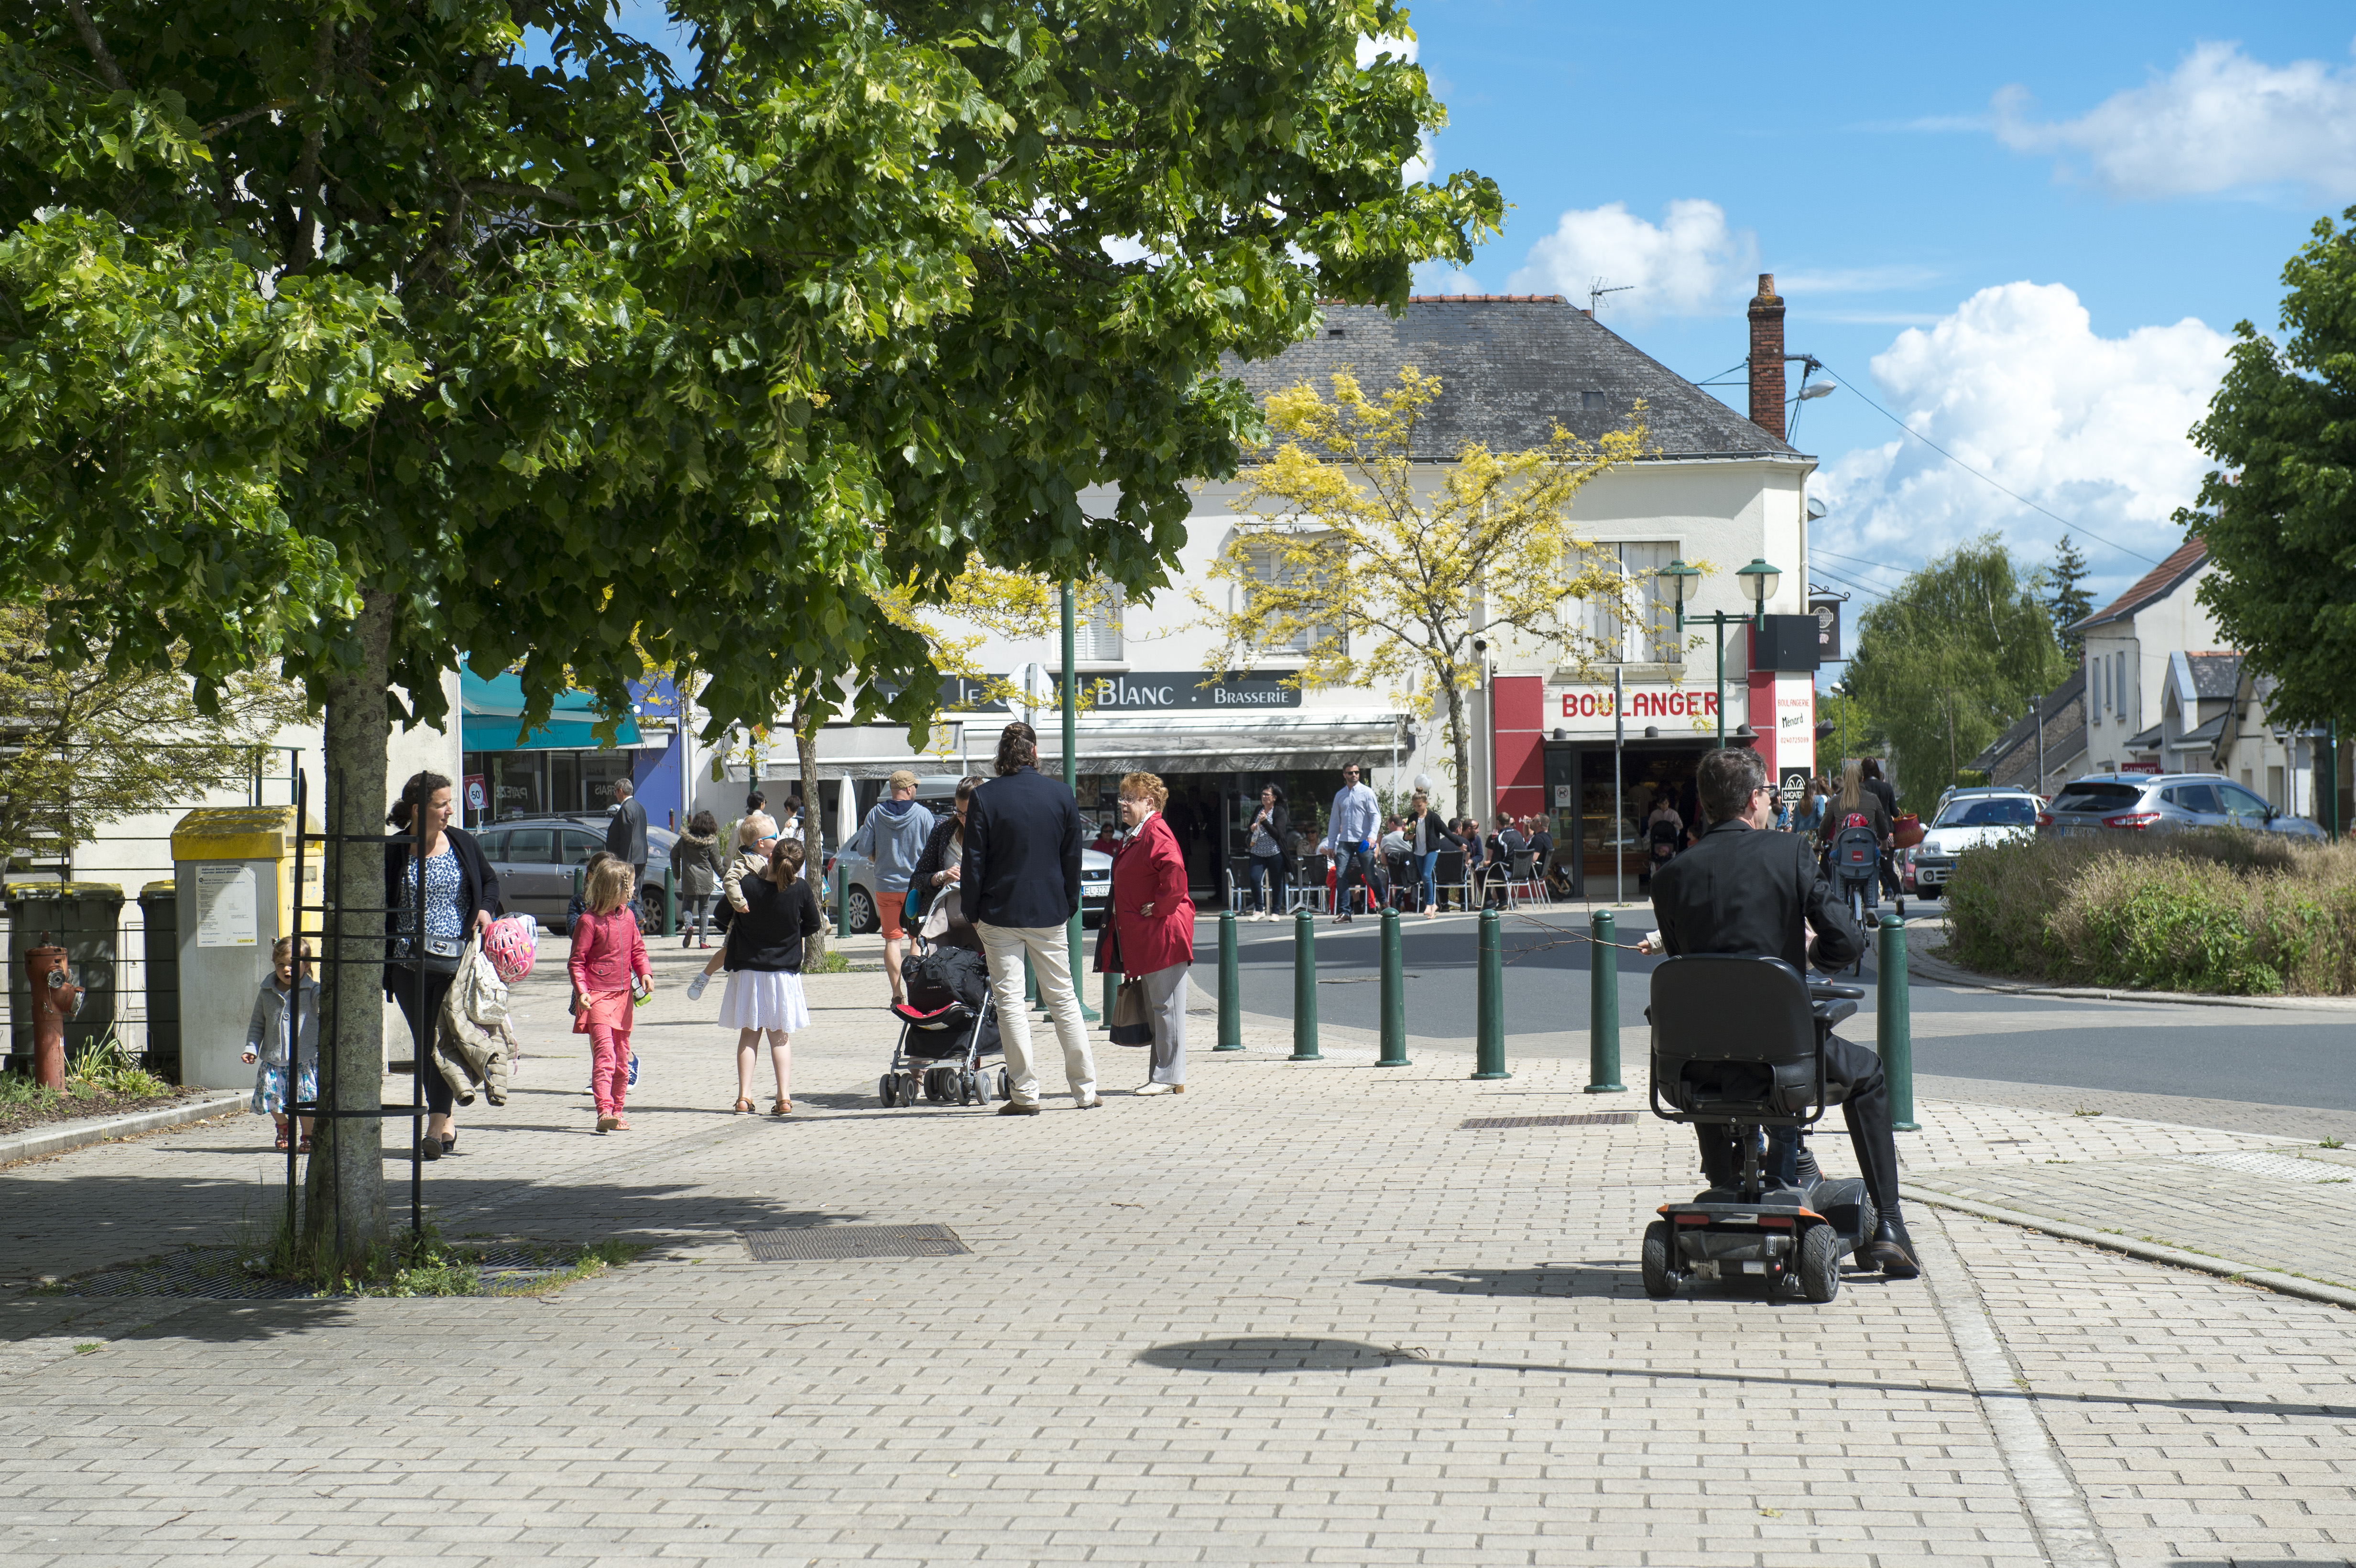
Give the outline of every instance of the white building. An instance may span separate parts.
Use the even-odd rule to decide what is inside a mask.
[[[1711,563],[1687,608],[1739,618],[1725,631],[1725,731],[1793,770],[1813,767],[1815,620],[1808,613],[1805,482],[1815,464],[1783,442],[1783,304],[1765,276],[1750,312],[1751,418],[1679,377],[1559,296],[1417,296],[1400,319],[1377,307],[1328,306],[1317,333],[1272,360],[1232,368],[1256,396],[1349,371],[1371,393],[1412,366],[1443,383],[1414,457],[1440,472],[1469,441],[1502,453],[1543,445],[1556,422],[1590,439],[1626,424],[1641,400],[1655,454],[1591,481],[1579,495],[1571,517],[1588,537],[1615,546],[1627,573],[1650,575],[1675,560]],[[1237,510],[1238,484],[1203,485],[1169,591],[1095,616],[1080,635],[1076,672],[1092,683],[1093,708],[1077,720],[1077,773],[1083,807],[1095,808],[1125,770],[1152,770],[1171,784],[1197,886],[1215,886],[1262,784],[1280,784],[1298,819],[1305,805],[1322,816],[1345,762],[1359,762],[1378,791],[1402,792],[1428,774],[1443,811],[1456,799],[1440,722],[1414,723],[1387,690],[1287,688],[1299,653],[1263,649],[1248,676],[1206,685],[1217,638],[1185,588],[1213,586],[1208,569],[1237,533],[1258,520]],[[1500,646],[1487,688],[1474,694],[1472,811],[1551,814],[1554,837],[1583,874],[1611,870],[1612,848],[1659,791],[1676,793],[1689,821],[1692,769],[1718,735],[1718,667],[1709,641],[1697,655],[1632,627],[1618,668],[1629,709],[1620,786],[1613,785],[1612,672],[1584,679],[1525,648]],[[830,830],[847,815],[832,781],[850,778],[862,809],[895,767],[938,774],[986,770],[1004,713],[962,705],[950,690],[929,756],[912,753],[896,726],[830,727],[819,743]],[[1753,660],[1749,601],[1733,572],[1757,558],[1781,570],[1766,603],[1781,660]],[[982,667],[1021,679],[1028,667],[1058,667],[1059,647],[992,639],[977,651]],[[797,790],[790,742],[781,735],[762,775],[773,802]],[[698,801],[725,820],[742,810],[744,770],[728,782],[698,785]],[[1060,731],[1043,681],[1036,723],[1046,769],[1060,765]],[[1087,495],[1082,504],[1110,507],[1111,495]]]

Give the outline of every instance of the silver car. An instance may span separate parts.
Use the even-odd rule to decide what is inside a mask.
[[[475,831],[475,837],[499,880],[503,904],[509,912],[530,914],[561,933],[564,932],[577,870],[605,844],[606,815],[544,816],[509,819]],[[642,929],[660,931],[663,887],[670,879],[670,852],[677,835],[649,825],[647,884],[639,891]]]
[[[2261,796],[2219,774],[2118,773],[2092,775],[2072,782],[2054,796],[2040,830],[2055,836],[2088,836],[2108,831],[2149,832],[2231,826],[2321,842],[2328,837],[2316,823],[2278,811]]]
[[[849,914],[849,929],[856,934],[879,931],[881,923],[876,897],[878,884],[873,861],[862,852],[846,850],[835,856],[827,869],[822,903],[830,919],[834,914],[835,871],[841,871]],[[1082,916],[1084,924],[1095,926],[1108,901],[1111,858],[1099,850],[1082,848]],[[954,795],[931,799],[920,792],[916,801],[938,819],[954,812]]]

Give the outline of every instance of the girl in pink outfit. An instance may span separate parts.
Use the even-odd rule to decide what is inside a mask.
[[[598,1134],[631,1130],[623,1113],[627,1084],[635,985],[651,995],[650,968],[632,906],[634,877],[629,865],[610,859],[591,868],[585,878],[586,912],[573,923],[569,967],[573,994],[574,1030],[590,1036],[593,1057],[592,1088],[596,1102]]]

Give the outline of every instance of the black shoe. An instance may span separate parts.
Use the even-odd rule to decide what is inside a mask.
[[[429,1134],[420,1139],[419,1147],[420,1157],[426,1161],[439,1160],[444,1149],[440,1139]]]
[[[1041,1107],[1035,1104],[1024,1104],[1010,1101],[1000,1108],[996,1114],[1002,1116],[1011,1115],[1037,1115],[1041,1114]]]
[[[1920,1275],[1920,1266],[1912,1253],[1911,1239],[1901,1218],[1882,1217],[1873,1237],[1864,1250],[1866,1262],[1879,1268],[1887,1278],[1911,1280]]]
[[[443,1137],[441,1143],[443,1153],[446,1155],[454,1153],[457,1136],[455,1132]]]

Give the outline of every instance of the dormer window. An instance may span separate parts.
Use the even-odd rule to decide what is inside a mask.
[[[1583,411],[1608,411],[1608,399],[1604,392],[1598,390],[1589,390],[1581,392],[1581,407]]]

